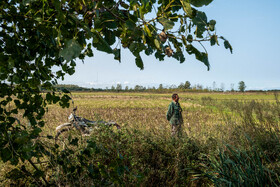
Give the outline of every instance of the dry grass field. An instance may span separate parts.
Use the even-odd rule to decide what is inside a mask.
[[[77,115],[92,120],[112,120],[118,122],[121,126],[133,129],[137,129],[151,132],[166,138],[170,137],[170,126],[166,118],[167,108],[171,101],[171,97],[172,93],[168,94],[134,93],[93,93],[88,92],[84,93],[73,93],[72,96],[74,103],[78,108]],[[205,141],[206,137],[210,136],[215,139],[224,141],[226,137],[230,140],[229,134],[233,127],[226,125],[225,117],[234,119],[237,123],[242,121],[241,117],[238,111],[233,111],[233,109],[225,105],[234,105],[235,102],[249,103],[253,100],[260,103],[265,102],[275,104],[275,97],[273,93],[269,94],[258,94],[254,93],[238,94],[206,93],[179,93],[181,105],[183,109],[184,124],[183,129],[186,134],[190,137],[195,137],[200,136],[200,141]],[[63,109],[56,105],[48,106],[49,109],[45,116],[46,122],[46,134],[54,134],[56,126],[67,121],[68,115],[72,112],[73,104],[67,109]],[[223,131],[221,128],[225,128]]]

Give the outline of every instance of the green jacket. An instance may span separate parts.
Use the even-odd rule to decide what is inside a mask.
[[[172,101],[169,106],[168,109],[166,116],[167,116],[167,120],[171,123],[169,124],[175,125],[182,124],[183,122],[182,113],[182,109],[179,103],[174,103],[176,102]]]

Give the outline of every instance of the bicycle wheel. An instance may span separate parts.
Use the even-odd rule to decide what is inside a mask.
[[[65,123],[63,124],[62,124],[56,127],[56,133],[57,131],[55,138],[55,144],[57,141],[59,136],[63,133],[72,129],[73,128],[71,123]]]

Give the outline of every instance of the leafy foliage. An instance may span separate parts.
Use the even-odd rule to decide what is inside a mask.
[[[241,81],[237,84],[239,85],[238,88],[240,92],[244,92],[246,87],[245,82],[243,81]]]
[[[252,146],[251,150],[240,150],[228,145],[225,147],[229,150],[225,151],[221,151],[219,155],[219,162],[215,158],[212,164],[215,169],[218,176],[213,175],[212,177],[215,183],[219,186],[267,186],[265,185],[273,186],[277,186],[276,180],[277,175],[263,165],[265,161],[269,162],[265,156],[263,151],[258,150],[258,147]]]
[[[5,162],[9,161],[16,166],[20,162],[29,162],[35,171],[28,176],[38,179],[42,178],[45,184],[48,184],[42,172],[34,163],[32,159],[38,159],[44,156],[49,156],[42,143],[37,140],[44,125],[43,117],[47,109],[47,104],[57,103],[63,107],[68,107],[70,98],[65,92],[57,96],[54,86],[59,78],[63,79],[66,74],[72,75],[75,71],[75,60],[93,56],[92,48],[114,55],[115,60],[121,60],[121,49],[118,45],[117,38],[123,48],[128,48],[135,57],[135,63],[141,69],[145,68],[140,54],[144,51],[148,56],[153,54],[160,60],[164,60],[166,53],[181,62],[185,62],[184,49],[190,54],[194,54],[198,60],[202,62],[210,69],[207,51],[201,52],[191,44],[195,42],[210,41],[212,36],[216,36],[214,21],[207,22],[207,16],[195,8],[210,4],[212,0],[186,1],[174,0],[170,1],[162,0],[157,2],[153,0],[147,1],[113,1],[103,0],[99,1],[85,0],[81,1],[77,0],[68,1],[50,0],[1,0],[0,5],[0,25],[0,98],[0,139],[1,159]],[[225,42],[225,48],[232,49],[228,41],[221,37]],[[166,37],[163,41],[158,34],[163,31]],[[19,121],[16,115],[22,115],[26,121]],[[41,90],[48,90],[47,94],[41,94]],[[148,19],[150,13],[154,14],[154,18]],[[157,6],[156,12],[152,12],[155,6]],[[57,67],[55,73],[53,67]]]

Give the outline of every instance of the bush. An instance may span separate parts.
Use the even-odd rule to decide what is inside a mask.
[[[212,159],[212,166],[214,171],[209,177],[214,180],[215,185],[220,186],[279,186],[279,181],[277,181],[278,175],[266,167],[265,164],[269,162],[269,160],[262,151],[255,146],[253,146],[248,150],[242,150],[232,147],[234,146],[227,145],[225,150],[221,151],[218,158]]]

